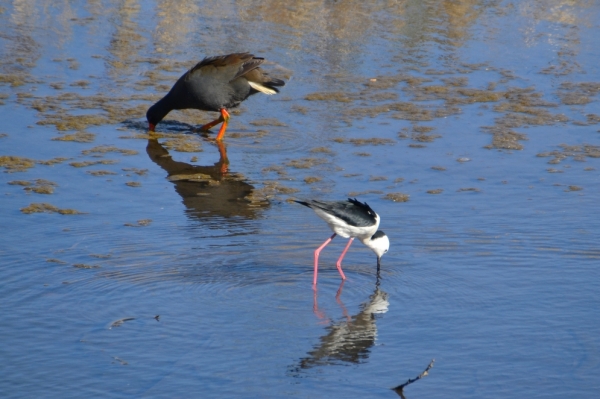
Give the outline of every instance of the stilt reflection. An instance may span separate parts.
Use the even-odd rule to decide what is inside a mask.
[[[389,305],[388,294],[380,289],[380,276],[378,272],[374,291],[360,307],[360,311],[351,317],[341,299],[343,280],[336,295],[336,299],[342,310],[344,317],[342,321],[334,323],[326,328],[327,334],[320,338],[320,342],[312,351],[308,352],[308,356],[301,359],[295,370],[307,369],[316,366],[345,363],[359,363],[369,357],[371,347],[375,344],[377,334],[376,315],[387,312]],[[326,320],[326,316],[319,310],[317,293],[315,289],[313,310],[319,319]]]

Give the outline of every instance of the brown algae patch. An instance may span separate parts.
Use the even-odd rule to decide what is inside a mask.
[[[311,153],[320,153],[329,154],[333,154],[333,151],[327,147],[317,147],[310,150]]]
[[[524,134],[516,132],[510,129],[497,126],[493,126],[491,127],[482,127],[482,130],[486,131],[492,134],[492,143],[483,147],[485,148],[492,149],[523,150],[523,145],[518,142],[528,140],[527,136]]]
[[[28,206],[20,209],[23,213],[27,214],[38,213],[58,213],[64,215],[71,215],[82,214],[84,213],[73,209],[61,209],[55,206],[48,203],[33,203]]]
[[[39,125],[54,125],[58,131],[68,131],[72,130],[81,131],[85,130],[88,126],[96,126],[105,125],[111,123],[110,119],[104,116],[98,115],[79,115],[75,116],[71,115],[51,115],[35,123]]]
[[[143,169],[132,167],[128,167],[130,168],[122,168],[123,171],[127,172],[131,172],[140,176],[143,176],[147,174],[148,173],[148,169]]]
[[[265,118],[261,119],[249,122],[251,125],[258,126],[277,126],[284,127],[288,126],[284,123],[275,118]]]
[[[22,172],[27,170],[35,166],[35,161],[31,159],[23,157],[13,156],[0,156],[0,167],[3,167],[7,170],[4,172]]]
[[[560,144],[559,146],[563,150],[557,150],[548,152],[538,153],[536,157],[554,157],[547,163],[552,164],[559,164],[561,161],[570,157],[576,161],[585,161],[587,157],[594,158],[600,158],[600,146],[590,145],[591,144],[576,145]]]
[[[456,90],[457,93],[469,99],[465,102],[471,103],[486,102],[495,102],[499,101],[504,98],[504,93],[486,90],[473,89],[465,88],[461,88]]]
[[[366,152],[354,152],[353,154],[357,156],[363,157],[367,157],[371,156],[371,154]]]
[[[560,85],[559,92],[558,94],[563,104],[568,105],[581,105],[586,104],[592,101],[591,97],[594,96],[600,92],[600,83],[596,82],[581,82],[577,83],[569,82],[565,82]]]
[[[141,185],[141,183],[133,181],[129,181],[131,182],[126,182],[125,184],[130,187],[140,187]]]
[[[385,138],[361,138],[347,139],[342,137],[338,137],[333,139],[334,142],[341,143],[348,143],[356,146],[375,145],[373,146],[382,145],[392,145],[396,143],[394,140]]]
[[[583,188],[579,186],[573,185],[569,185],[567,189],[563,191],[568,192],[575,191],[579,191],[583,190]]]
[[[385,176],[375,176],[371,175],[369,178],[369,181],[386,181],[389,179]]]
[[[100,268],[100,266],[95,265],[91,265],[80,263],[76,264],[73,264],[73,267],[81,269],[91,269]]]
[[[265,167],[260,171],[264,174],[265,174],[272,172],[276,173],[281,176],[283,176],[287,175],[287,172],[283,166],[277,165],[270,165],[272,166]]]
[[[30,186],[32,183],[30,181],[16,180],[14,181],[10,181],[6,184],[13,185]]]
[[[54,192],[54,188],[58,186],[55,182],[50,181],[43,179],[36,179],[26,186],[23,190],[35,192],[39,194],[51,194]]]
[[[477,188],[472,187],[469,187],[465,188],[460,188],[456,191],[459,192],[481,192],[481,190]]]
[[[353,100],[350,95],[342,92],[315,92],[317,93],[312,93],[305,96],[305,100],[312,101],[333,101],[347,103],[352,102]]]
[[[106,170],[95,170],[93,171],[89,171],[85,172],[93,176],[102,176],[111,175],[115,175],[118,173]]]
[[[61,157],[56,157],[46,161],[35,161],[39,164],[51,166],[57,164],[58,164],[70,159],[71,158]]]
[[[280,183],[276,181],[265,181],[263,187],[256,189],[244,199],[248,200],[251,203],[256,203],[258,204],[268,202],[268,200],[272,199],[276,197],[280,194],[291,194],[301,191],[297,189],[284,186]]]
[[[323,180],[322,179],[321,177],[314,177],[310,176],[312,177],[306,177],[304,178],[304,182],[308,184],[312,184]]]
[[[364,191],[357,191],[349,192],[348,195],[350,197],[358,197],[369,194],[376,194],[380,195],[384,193],[383,191],[379,190],[368,190]]]
[[[290,109],[292,112],[296,112],[301,114],[304,115],[308,114],[309,110],[309,108],[303,106],[297,105],[293,105]]]
[[[50,258],[46,259],[46,262],[51,263],[63,264],[68,264],[67,262],[54,258]]]
[[[185,136],[166,140],[163,144],[163,146],[170,150],[178,152],[202,152],[203,150],[200,142],[195,137],[189,136]]]
[[[129,223],[125,223],[124,226],[131,227],[144,227],[150,225],[152,221],[152,219],[140,219],[142,220],[138,220],[135,224]]]
[[[319,158],[310,157],[306,157],[288,161],[285,165],[291,167],[299,169],[309,169],[315,166],[327,163],[327,161],[323,159]]]
[[[428,135],[424,133],[414,133],[411,138],[416,141],[419,142],[432,142],[436,139],[441,137],[443,136],[437,135]]]
[[[51,140],[56,141],[70,141],[84,143],[89,143],[94,141],[96,136],[95,134],[81,131],[82,132],[78,132],[71,134],[67,134],[60,136],[52,138]]]
[[[115,164],[119,162],[116,160],[99,160],[97,161],[92,161],[72,162],[68,164],[72,166],[78,168],[101,164],[107,165],[108,164]]]
[[[441,166],[432,166],[431,169],[439,171],[446,171],[447,169],[445,167]]]
[[[405,202],[409,201],[410,196],[407,194],[399,192],[395,192],[397,193],[390,193],[386,194],[383,198],[395,202]]]
[[[443,189],[434,189],[426,191],[426,193],[431,194],[438,195],[436,194],[441,194],[443,191]]]
[[[120,153],[124,155],[137,155],[139,151],[125,149],[121,149],[114,146],[108,145],[100,145],[86,150],[82,150],[82,154],[86,155],[95,154],[103,154],[113,152]]]

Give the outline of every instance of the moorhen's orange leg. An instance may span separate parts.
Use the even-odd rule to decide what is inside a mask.
[[[227,155],[225,146],[223,142],[221,141],[217,141],[217,145],[219,150],[220,156],[219,162],[218,163],[220,166],[220,172],[225,175],[228,171],[229,161]]]
[[[220,111],[221,114],[219,118],[200,127],[199,130],[205,132],[216,125],[222,122],[223,123],[216,138],[217,141],[221,141],[225,133],[230,117],[230,115],[225,108],[221,108]]]
[[[220,113],[221,111],[221,118],[219,118],[223,120],[223,123],[216,138],[217,142],[222,140],[228,125],[228,122],[230,118],[230,115],[225,108],[221,108]]]
[[[223,118],[221,114],[218,118],[213,121],[199,127],[198,130],[204,132],[208,131],[209,129],[222,122],[223,122]]]

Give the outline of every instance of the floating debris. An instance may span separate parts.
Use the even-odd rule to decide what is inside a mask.
[[[419,380],[424,377],[428,376],[429,371],[433,368],[434,363],[436,359],[432,359],[432,360],[423,372],[416,377],[412,379],[408,379],[405,383],[397,386],[397,387],[391,389],[393,390],[399,394],[402,398],[404,398],[403,391],[404,388],[409,385]]]
[[[141,219],[136,222],[136,224],[129,223],[125,223],[124,226],[133,227],[144,227],[150,225],[152,221],[152,219]]]
[[[111,323],[109,329],[115,328],[119,327],[125,323],[125,322],[135,320],[135,318],[133,317],[127,317],[115,321]]]
[[[73,267],[81,269],[93,269],[100,268],[100,266],[95,265],[91,265],[80,263],[76,264],[74,264]]]
[[[49,258],[45,260],[47,261],[46,262],[52,263],[63,264],[67,264],[69,263],[55,258]]]

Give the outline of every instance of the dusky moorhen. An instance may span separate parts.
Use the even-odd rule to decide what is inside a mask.
[[[222,122],[222,125],[216,138],[217,142],[222,140],[227,127],[230,116],[226,109],[236,107],[251,95],[261,92],[270,95],[279,92],[277,86],[284,86],[285,82],[279,79],[272,78],[258,67],[264,62],[264,58],[256,57],[249,53],[232,53],[232,54],[209,57],[205,58],[179,78],[168,94],[149,108],[146,115],[149,125],[149,130],[154,131],[156,125],[173,109],[195,109],[220,112],[220,117],[215,120],[200,127],[200,131],[205,131]]]

